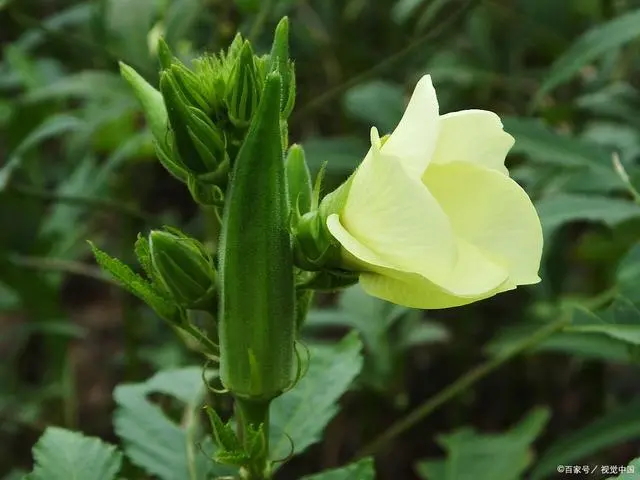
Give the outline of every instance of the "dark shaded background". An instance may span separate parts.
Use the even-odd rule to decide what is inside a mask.
[[[367,363],[368,373],[343,399],[341,412],[329,425],[324,440],[290,462],[277,477],[285,480],[345,463],[374,435],[496,351],[530,334],[532,327],[566,314],[569,301],[602,312],[622,291],[615,273],[639,238],[640,227],[631,194],[610,163],[610,152],[617,152],[635,184],[640,147],[639,45],[633,34],[608,46],[599,38],[574,54],[579,68],[532,104],[559,61],[584,33],[640,8],[640,2],[604,0],[483,0],[479,1],[315,0],[302,1],[154,0],[16,0],[0,2],[0,343],[0,475],[31,467],[31,448],[47,425],[61,425],[117,443],[112,427],[113,387],[120,382],[141,381],[162,368],[199,363],[141,303],[104,280],[88,251],[87,238],[133,265],[131,247],[138,233],[169,222],[202,236],[207,230],[185,187],[170,177],[154,159],[152,145],[137,103],[117,74],[117,60],[125,60],[155,84],[159,67],[148,46],[148,32],[162,20],[168,43],[184,59],[228,45],[237,30],[251,36],[260,52],[268,50],[274,25],[283,14],[291,16],[291,47],[298,77],[298,96],[290,127],[291,141],[304,144],[313,172],[328,160],[327,190],[345,178],[366,151],[370,125],[387,132],[397,123],[414,83],[423,73],[432,73],[443,113],[471,107],[498,112],[518,142],[508,163],[514,176],[545,209],[541,211],[546,238],[542,283],[456,310],[420,313],[436,330],[422,340],[400,347],[392,328],[381,341],[393,350],[382,374]],[[435,437],[468,424],[483,432],[502,432],[535,406],[548,405],[553,416],[534,448],[540,455],[562,438],[605,416],[604,426],[580,437],[597,441],[580,456],[578,464],[626,464],[640,453],[640,412],[636,344],[606,335],[557,334],[535,354],[516,359],[437,411],[379,453],[377,464],[380,479],[413,479],[417,460],[444,455]],[[308,335],[337,339],[347,328],[319,326]],[[318,309],[336,306],[337,296],[318,297]],[[620,407],[629,409],[622,420],[606,422]],[[583,199],[613,200],[597,209]],[[376,346],[368,345],[369,358],[381,355]],[[624,27],[640,33],[636,22]]]

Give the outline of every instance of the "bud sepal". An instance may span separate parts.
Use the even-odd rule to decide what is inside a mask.
[[[179,306],[189,309],[211,309],[214,304],[216,275],[212,258],[201,243],[175,229],[169,231],[151,231],[149,235],[149,251],[155,276]]]

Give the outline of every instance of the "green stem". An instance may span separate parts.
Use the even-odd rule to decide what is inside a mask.
[[[269,418],[270,400],[256,400],[236,397],[235,401],[238,414],[238,424],[240,437],[246,450],[254,455],[249,465],[243,468],[241,472],[241,478],[244,480],[266,480],[271,478],[269,459]],[[255,432],[260,428],[262,429],[261,436],[262,448],[255,452],[252,444],[255,437],[250,432]]]
[[[532,335],[523,340],[501,355],[499,355],[472,369],[453,383],[426,401],[405,417],[397,421],[393,425],[363,448],[358,454],[358,458],[373,454],[401,434],[408,430],[447,402],[461,393],[491,373],[505,363],[529,349],[536,346],[553,334],[561,330],[570,323],[570,317],[562,316],[557,320],[543,326]]]

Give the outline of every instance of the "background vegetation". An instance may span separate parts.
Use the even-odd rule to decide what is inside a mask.
[[[161,34],[184,60],[228,45],[237,30],[250,37],[263,53],[269,48],[273,27],[282,15],[291,16],[291,43],[298,76],[298,96],[290,127],[291,140],[304,144],[313,172],[328,160],[329,188],[344,179],[366,152],[370,125],[386,133],[397,123],[416,80],[426,72],[432,74],[443,112],[476,107],[498,112],[516,142],[507,166],[536,202],[546,235],[541,283],[459,309],[425,312],[399,308],[367,296],[356,286],[343,294],[319,297],[304,334],[312,350],[312,368],[296,393],[274,409],[274,418],[293,437],[296,455],[280,469],[277,479],[292,479],[349,463],[378,435],[472,369],[470,381],[457,396],[375,450],[379,479],[500,480],[557,478],[557,465],[626,465],[640,454],[640,204],[640,1],[625,0],[0,0],[0,445],[0,478],[17,479],[32,468],[32,447],[48,426],[61,426],[120,445],[126,456],[121,474],[130,479],[192,480],[207,478],[206,439],[200,436],[199,408],[206,397],[224,411],[228,400],[201,392],[201,358],[185,349],[169,329],[136,299],[118,289],[94,266],[87,239],[134,265],[131,247],[138,233],[169,223],[206,239],[208,229],[187,190],[158,165],[138,104],[118,73],[117,60],[128,62],[154,84],[159,71],[153,41]],[[522,348],[537,328],[562,318],[571,326],[497,369],[500,358]],[[78,440],[51,429],[60,450]],[[573,478],[604,478],[620,472],[564,474]],[[286,458],[289,444],[275,446]],[[363,343],[345,333],[357,330]]]

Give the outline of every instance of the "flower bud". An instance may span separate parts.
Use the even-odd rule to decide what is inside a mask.
[[[216,273],[211,256],[206,251],[203,245],[195,240],[173,229],[170,231],[152,231],[149,235],[149,250],[153,268],[157,278],[178,304],[188,309],[205,309],[212,307],[215,294]]]
[[[288,118],[294,107],[296,90],[295,79],[295,73],[293,64],[289,57],[289,46],[288,42],[289,30],[289,23],[287,17],[283,17],[276,27],[271,52],[269,58],[269,63],[267,71],[272,72],[278,70],[282,78],[282,88],[283,94],[281,100],[281,112],[283,118]]]
[[[183,169],[196,176],[215,172],[226,157],[225,141],[223,134],[213,123],[201,109],[190,105],[183,88],[179,86],[173,71],[164,71],[161,77],[160,88],[164,97],[173,134],[173,162],[181,165]]]
[[[246,40],[235,61],[231,70],[225,97],[225,102],[227,106],[229,118],[236,127],[245,128],[250,124],[252,117],[257,110],[260,99],[260,95],[262,88],[262,83],[251,46]]]
[[[304,149],[298,144],[290,146],[286,161],[286,169],[288,188],[290,206],[295,216],[300,216],[305,214],[311,210],[312,198],[312,189],[311,176],[305,158]]]
[[[324,197],[318,208],[309,212],[302,216],[294,227],[294,257],[296,266],[309,271],[319,271],[331,268],[342,268],[341,245],[332,235],[329,231],[326,223],[328,216],[341,210],[347,198],[353,177],[353,175],[334,191]]]

